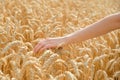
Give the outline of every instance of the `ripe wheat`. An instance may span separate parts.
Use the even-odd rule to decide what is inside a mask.
[[[100,0],[102,1],[94,0],[91,1],[87,0],[0,0],[0,80],[99,80],[97,79],[104,80],[120,80],[120,30],[116,30],[109,33],[108,34],[81,42],[82,43],[71,44],[63,48],[60,46],[64,43],[60,43],[60,44],[56,49],[46,50],[43,52],[33,53],[33,48],[38,42],[44,38],[53,37],[63,36],[75,31],[83,28],[88,25],[93,23],[106,16],[113,13],[119,12],[119,0]]]

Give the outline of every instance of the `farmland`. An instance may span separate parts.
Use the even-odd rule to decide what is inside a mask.
[[[46,50],[41,53],[33,53],[33,49],[36,44],[42,39],[53,37],[58,37],[66,35],[75,31],[83,28],[111,14],[115,13],[120,12],[120,4],[119,0],[0,0],[0,80],[119,80],[120,78],[120,30],[115,30],[104,35],[78,43],[68,45],[62,48],[58,48],[51,50]]]

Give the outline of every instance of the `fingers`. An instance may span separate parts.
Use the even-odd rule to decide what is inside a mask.
[[[43,47],[45,46],[43,45],[46,45],[41,42],[40,42],[35,46],[34,51],[34,53],[37,53],[39,50],[40,49]]]
[[[42,51],[50,49],[52,46],[48,45],[44,46],[40,49],[40,52],[42,52]]]
[[[52,45],[42,42],[40,42],[35,46],[34,51],[34,53],[41,52],[48,49],[52,48]]]
[[[34,53],[41,52],[48,49],[54,48],[58,46],[60,42],[59,39],[56,39],[52,38],[50,39],[46,39],[41,41],[36,45],[34,49]]]

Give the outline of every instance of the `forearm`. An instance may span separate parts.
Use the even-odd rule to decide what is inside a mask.
[[[103,19],[91,25],[90,25],[87,27],[81,30],[79,30],[73,33],[66,36],[65,35],[66,43],[67,44],[77,42],[81,42],[89,39],[92,38],[102,35],[111,31],[115,29],[116,29],[120,28],[120,14],[117,14],[113,15],[106,17]]]

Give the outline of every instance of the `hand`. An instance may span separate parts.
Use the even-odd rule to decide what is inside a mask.
[[[48,49],[53,48],[60,47],[64,45],[65,41],[66,40],[62,37],[58,37],[60,38],[51,38],[42,40],[36,45],[34,49],[34,53],[36,53],[40,51],[41,52]]]

